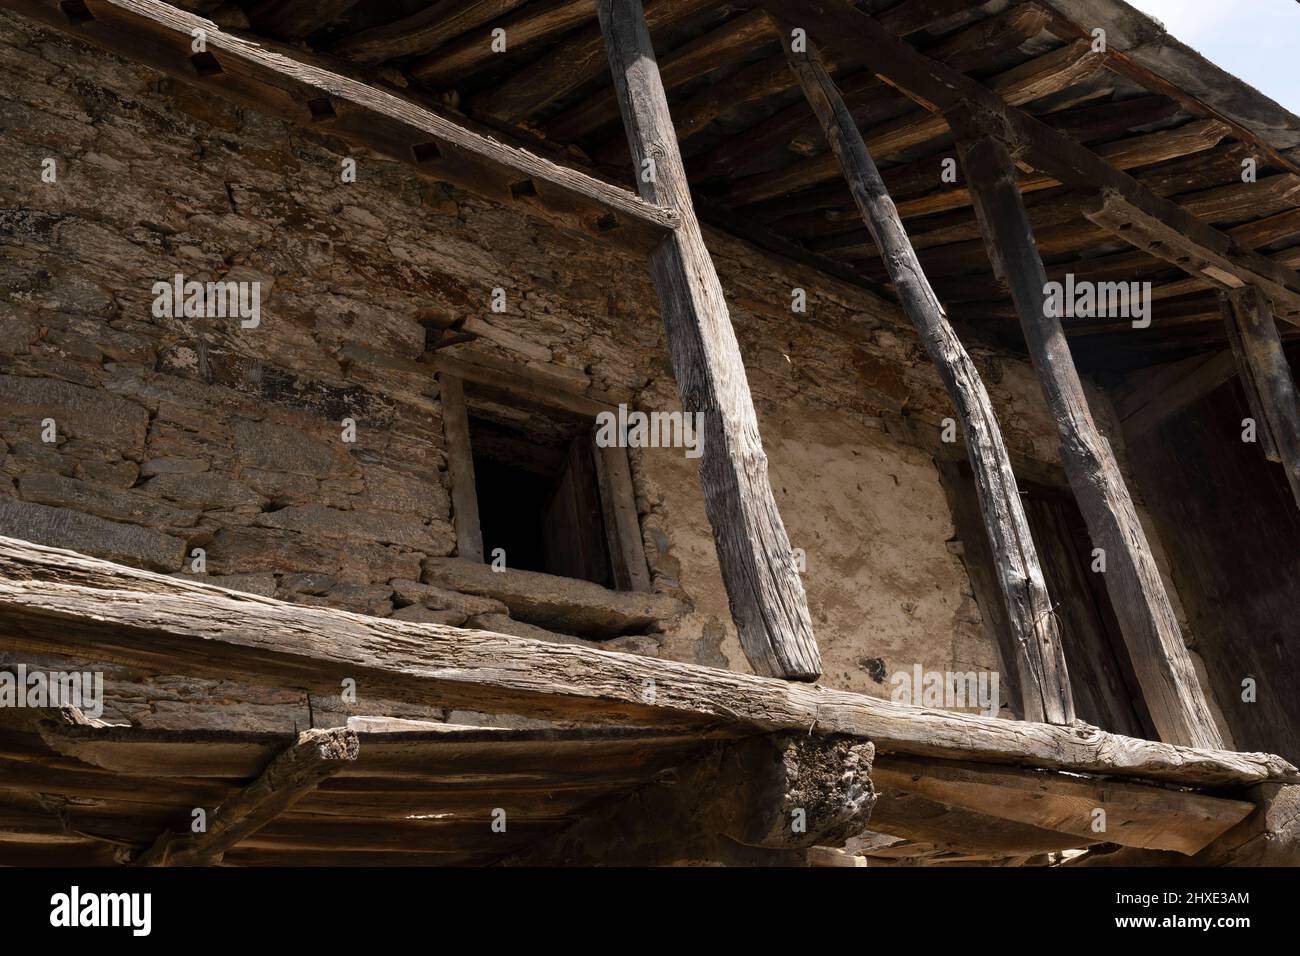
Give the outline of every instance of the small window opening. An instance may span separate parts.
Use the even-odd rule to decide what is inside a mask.
[[[530,412],[525,421],[510,423],[486,417],[471,406],[468,419],[484,557],[489,563],[501,548],[508,567],[591,581],[606,587],[614,587],[592,443],[591,426]]]

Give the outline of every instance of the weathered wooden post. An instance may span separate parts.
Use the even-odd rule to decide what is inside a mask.
[[[793,48],[794,27],[780,23],[786,56],[841,166],[858,208],[879,249],[900,300],[934,362],[960,417],[996,570],[1018,654],[1012,665],[1017,667],[1024,719],[1067,724],[1074,719],[1072,696],[1059,631],[999,425],[981,377],[948,320],[922,268],[888,191],[851,115],[811,42],[804,36],[802,52]]]
[[[767,466],[746,375],[722,289],[696,219],[687,180],[640,0],[599,0],[598,12],[642,199],[678,213],[681,225],[650,254],[651,274],[658,292],[671,360],[684,410],[704,413],[703,452],[700,473],[706,511],[713,528],[719,563],[742,646],[753,669],[760,674],[807,680],[820,676],[820,662],[805,595],[767,476]]]
[[[1298,506],[1300,506],[1300,398],[1268,302],[1254,286],[1246,285],[1226,296],[1224,315],[1229,338],[1238,366],[1241,381],[1256,419],[1257,438],[1270,460],[1281,463]]]
[[[1169,743],[1216,748],[1222,744],[1146,537],[1111,448],[1093,420],[1059,317],[1047,305],[1047,278],[1016,181],[1016,171],[1006,144],[1011,139],[1006,122],[997,112],[964,100],[947,111],[990,259],[1009,288],[1042,390],[1058,427],[1063,465],[1095,546],[1102,549],[1106,563],[1104,578],[1152,719],[1162,739]]]

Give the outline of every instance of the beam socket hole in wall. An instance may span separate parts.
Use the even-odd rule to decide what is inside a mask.
[[[190,61],[197,75],[204,77],[215,76],[223,73],[223,69],[217,58],[209,51],[194,54],[190,57]]]
[[[429,162],[435,161],[441,158],[441,152],[439,146],[433,142],[426,142],[412,146],[412,153],[416,162],[421,164]]]
[[[337,118],[337,114],[330,97],[318,97],[309,100],[307,104],[312,122],[320,122]]]
[[[63,0],[59,5],[59,9],[70,24],[77,25],[96,19],[83,0]]]
[[[595,223],[597,228],[600,232],[608,232],[618,228],[618,217],[613,213],[604,213],[597,218]]]
[[[510,189],[511,197],[517,200],[537,195],[537,190],[534,182],[530,179],[510,184]]]
[[[1133,228],[1133,224],[1128,222],[1118,224],[1118,231],[1123,232],[1129,231]]]

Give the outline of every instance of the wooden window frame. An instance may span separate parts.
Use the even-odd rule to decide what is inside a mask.
[[[467,408],[464,395],[465,383],[482,386],[506,395],[516,402],[569,418],[589,421],[597,485],[615,591],[650,592],[651,580],[637,513],[628,452],[624,447],[599,447],[595,441],[595,420],[602,411],[617,414],[617,406],[579,392],[567,390],[522,366],[494,367],[440,355],[435,362],[438,381],[458,556],[482,563],[484,555]]]

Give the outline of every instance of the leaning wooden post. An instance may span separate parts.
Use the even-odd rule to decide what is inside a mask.
[[[947,112],[990,259],[1010,289],[1031,359],[1060,434],[1062,462],[1095,546],[1102,548],[1105,562],[1104,578],[1150,713],[1161,739],[1173,744],[1217,748],[1223,746],[1134,506],[1111,449],[1094,422],[1058,316],[1047,305],[1047,279],[1016,182],[1016,170],[1005,143],[1012,141],[1004,117],[987,108],[964,102]]]
[[[889,272],[896,291],[947,388],[961,420],[997,574],[1017,650],[1017,666],[1024,719],[1062,724],[1074,720],[1073,702],[1060,635],[1003,438],[981,377],[953,329],[924,273],[888,191],[847,107],[809,40],[803,53],[792,48],[793,26],[782,23],[782,42],[789,62],[841,166],[858,207]]]
[[[1230,293],[1230,308],[1224,311],[1228,334],[1239,368],[1241,381],[1256,419],[1257,437],[1270,460],[1281,462],[1298,506],[1300,506],[1300,398],[1267,300],[1254,286],[1246,285]]]
[[[720,568],[742,645],[750,665],[758,674],[813,681],[820,675],[820,661],[804,592],[768,479],[767,466],[743,364],[722,289],[700,231],[640,0],[599,0],[598,12],[642,198],[679,213],[680,227],[650,254],[650,268],[660,302],[670,356],[684,411],[703,413],[703,450],[700,473],[706,511],[712,525]]]

